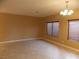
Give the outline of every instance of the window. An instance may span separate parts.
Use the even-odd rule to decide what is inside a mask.
[[[74,21],[69,21],[69,31],[68,38],[72,40],[76,40],[79,41],[79,20],[72,20]]]
[[[48,35],[54,36],[58,36],[59,28],[59,22],[57,21],[53,21],[55,22],[49,22],[47,25],[47,27],[48,31],[47,29]]]
[[[47,25],[47,29],[48,35],[52,35],[53,26],[52,28],[53,23],[48,23]]]

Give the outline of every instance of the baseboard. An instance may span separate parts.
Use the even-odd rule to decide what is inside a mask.
[[[40,38],[27,38],[25,39],[13,40],[4,41],[0,42],[0,44],[6,44],[18,42],[26,41],[31,40],[35,40]]]
[[[59,43],[55,41],[49,40],[45,40],[44,38],[44,40],[54,44],[58,46],[60,46],[69,50],[71,50],[75,52],[79,53],[79,49],[74,48],[70,46],[60,43]]]

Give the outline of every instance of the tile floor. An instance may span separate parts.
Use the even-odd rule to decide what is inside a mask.
[[[72,52],[69,52],[57,47],[57,46],[51,44],[40,40],[28,40],[30,41],[20,42],[5,44],[0,44],[0,59],[79,59],[79,56],[71,53]]]

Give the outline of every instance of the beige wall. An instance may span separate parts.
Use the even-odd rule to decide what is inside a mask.
[[[75,10],[75,13],[71,16],[59,16],[61,15],[50,16],[42,18],[33,17],[25,16],[16,15],[6,14],[0,14],[0,41],[11,40],[25,39],[30,38],[42,37],[43,38],[48,38],[49,40],[57,42],[62,43],[69,46],[79,49],[79,42],[75,42],[68,40],[67,41],[68,27],[68,20],[75,19],[79,19],[79,10]],[[53,21],[56,20],[60,21],[60,26],[59,37],[50,37],[47,35],[46,28],[46,22]]]
[[[59,33],[59,37],[49,37],[49,36],[45,34],[44,37],[44,38],[48,38],[49,40],[57,42],[62,43],[71,47],[79,49],[79,42],[73,41],[67,39],[68,31],[68,20],[75,19],[79,19],[79,9],[78,9],[74,11],[75,13],[71,16],[63,16],[57,15],[53,16],[45,17],[45,22],[58,20],[59,22],[60,20],[60,28]],[[46,26],[45,29],[46,30]],[[46,31],[44,32],[46,33]]]
[[[0,41],[10,40],[14,40],[18,39],[16,40],[21,39],[34,38],[40,36],[40,33],[41,35],[43,31],[42,30],[42,25],[41,27],[42,23],[42,20],[40,18],[25,16],[19,16],[21,15],[17,16],[19,15],[4,14],[0,14]]]

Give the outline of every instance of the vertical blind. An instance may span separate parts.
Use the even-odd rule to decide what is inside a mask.
[[[59,22],[49,22],[51,23],[47,23],[47,29],[48,35],[54,36],[58,36],[59,28]]]
[[[72,20],[74,21],[69,21],[69,39],[75,40],[79,40],[79,19],[78,21],[76,20],[77,21]]]

